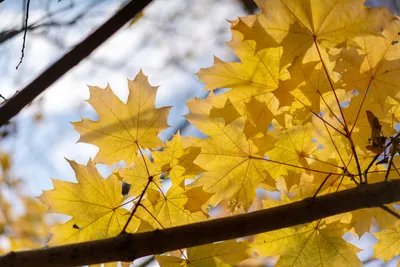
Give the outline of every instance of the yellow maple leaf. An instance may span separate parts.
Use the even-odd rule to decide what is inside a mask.
[[[351,212],[353,216],[352,219],[352,224],[356,233],[357,233],[360,238],[365,232],[369,232],[371,227],[372,219],[375,219],[380,229],[384,229],[394,224],[398,219],[394,215],[389,213],[381,208],[377,207],[376,208],[372,208],[356,210]],[[395,208],[391,205],[387,205],[385,206],[394,213],[398,213]]]
[[[146,221],[155,228],[161,229],[206,220],[206,215],[202,212],[192,212],[184,208],[188,201],[188,197],[185,193],[184,189],[177,185],[174,185],[165,193],[157,191],[153,191],[153,195],[143,200],[135,215],[136,216]]]
[[[244,128],[244,118],[239,118],[225,127],[223,119],[209,117],[210,110],[212,105],[209,99],[203,100],[196,99],[188,103],[191,112],[187,117],[188,120],[211,138],[201,141],[202,150],[194,162],[206,170],[192,185],[195,186],[204,186],[205,191],[211,193],[215,193],[210,199],[209,204],[213,206],[217,205],[222,199],[229,199],[236,205],[243,206],[246,211],[250,206],[255,197],[256,189],[261,185],[265,186],[271,189],[275,188],[275,181],[268,175],[266,167],[266,162],[262,154],[258,154],[258,149],[251,140],[247,141],[245,135],[242,133]]]
[[[162,151],[154,151],[153,155],[155,163],[160,166],[162,172],[166,172],[166,176],[170,178],[174,184],[181,184],[184,179],[192,177],[198,175],[204,171],[201,167],[193,163],[193,162],[199,154],[201,149],[200,147],[191,146],[187,147],[183,146],[180,133],[178,132],[171,140],[166,142],[165,147]]]
[[[283,51],[280,47],[267,49],[257,52],[255,50],[255,43],[251,41],[243,41],[240,32],[232,31],[232,41],[227,44],[235,51],[241,62],[223,62],[216,57],[212,67],[200,70],[198,74],[200,78],[206,85],[205,89],[209,90],[219,88],[233,88],[227,93],[231,97],[231,101],[235,102],[239,99],[248,96],[270,92],[277,88],[279,84],[279,80],[285,80],[290,77],[286,69],[281,70],[279,61]]]
[[[119,172],[122,178],[126,183],[130,184],[129,196],[139,196],[145,188],[151,178],[150,184],[147,187],[149,188],[157,190],[160,186],[162,172],[161,167],[157,165],[150,161],[147,155],[141,155],[136,158],[133,166],[128,168],[122,168]]]
[[[223,118],[225,122],[225,125],[229,124],[239,118],[241,115],[237,110],[233,104],[231,102],[229,98],[226,98],[226,101],[223,107],[214,107],[210,112],[210,117],[217,118]]]
[[[259,101],[267,103],[268,107],[272,113],[276,112],[279,106],[279,102],[272,93],[279,87],[279,82],[291,78],[286,68],[280,68],[280,59],[282,55],[282,51],[281,47],[265,49],[261,51],[255,51],[255,43],[252,41],[242,41],[243,37],[241,33],[234,31],[232,33],[232,41],[227,44],[235,51],[241,62],[223,62],[216,57],[213,67],[202,69],[197,74],[202,82],[206,84],[206,90],[210,90],[218,88],[230,88],[232,89],[224,93],[222,97],[212,97],[214,106],[218,108],[224,107],[228,97],[230,103],[235,106],[240,115],[245,115],[245,104],[251,97],[255,97]]]
[[[202,211],[206,211],[203,207],[203,206],[210,198],[210,197],[214,194],[205,192],[201,186],[197,186],[199,187],[193,187],[187,190],[185,193],[188,198],[188,202],[185,204],[185,208],[192,212]]]
[[[398,38],[398,33],[400,30],[400,21],[396,19],[382,32],[382,36],[375,36],[369,35],[355,38],[354,40],[359,48],[343,49],[341,53],[335,70],[343,75],[342,79],[338,82],[340,87],[350,90],[356,89],[360,95],[371,98],[383,108],[386,102],[387,96],[397,97],[399,89],[399,71],[398,67],[399,63],[398,55],[400,51],[400,44],[396,43]],[[361,101],[359,108],[363,104]]]
[[[335,222],[327,225],[323,222],[316,221],[296,228],[286,228],[257,235],[252,245],[256,252],[263,256],[269,256],[280,255],[279,259],[275,266],[333,266],[362,266],[361,261],[357,258],[356,254],[359,250],[354,246],[346,242],[343,238],[343,236],[347,230],[346,225],[339,222]]]
[[[400,223],[398,220],[394,225],[380,232],[374,233],[374,235],[378,238],[378,242],[373,246],[374,251],[374,255],[376,258],[388,261],[392,259],[400,253]]]
[[[74,169],[78,183],[69,182],[58,180],[53,180],[55,189],[43,192],[39,199],[45,204],[49,206],[51,212],[55,212],[67,215],[72,217],[67,223],[52,227],[51,231],[53,235],[49,245],[57,245],[101,239],[114,236],[120,233],[123,227],[129,218],[130,212],[122,207],[123,206],[124,198],[121,193],[122,183],[115,175],[111,175],[109,178],[105,179],[99,174],[92,161],[89,161],[88,166],[78,164],[70,160],[70,165]],[[135,218],[129,225],[128,231],[133,232],[138,228],[139,221]]]
[[[248,139],[256,136],[261,133],[264,136],[266,136],[271,124],[274,114],[270,111],[277,108],[271,108],[275,103],[271,103],[273,100],[273,98],[267,102],[260,101],[253,97],[245,102],[247,119],[243,131]]]
[[[256,139],[261,135],[266,135],[270,127],[271,122],[275,115],[270,111],[272,110],[278,113],[278,103],[276,98],[272,97],[260,101],[258,97],[253,96],[240,103],[240,105],[234,104],[230,101],[229,97],[223,95],[220,97],[210,97],[213,103],[213,107],[209,112],[211,118],[223,118],[225,122],[225,126],[242,116],[246,116],[246,122],[243,131],[248,139]],[[224,106],[220,107],[214,105],[218,105],[223,101],[220,99],[226,99]],[[238,106],[241,110],[237,110]]]
[[[290,62],[295,55],[302,55],[304,63],[311,61],[319,61],[321,57],[325,59],[327,55],[324,49],[335,47],[346,42],[352,46],[352,38],[358,36],[368,34],[373,34],[378,35],[381,29],[393,18],[386,9],[372,9],[364,7],[364,0],[318,1],[320,0],[275,0],[271,1],[261,0],[256,1],[263,13],[257,14],[250,24],[243,23],[234,29],[240,31],[245,35],[244,39],[251,39],[257,42],[257,52],[267,47],[273,47],[278,44],[283,45],[286,54],[292,55],[286,60]],[[253,34],[246,36],[246,33],[251,31]]]
[[[153,87],[149,84],[146,76],[140,71],[134,80],[128,80],[129,96],[126,105],[114,94],[108,85],[104,90],[98,87],[90,86],[90,92],[91,96],[88,101],[96,111],[99,117],[99,121],[94,121],[87,119],[72,123],[81,136],[79,141],[93,144],[101,148],[95,158],[95,162],[112,165],[122,160],[126,162],[128,166],[132,164],[138,153],[139,149],[163,147],[162,141],[156,135],[167,127],[167,119],[169,108],[165,107],[157,109],[155,107],[155,103],[157,87]]]
[[[312,141],[314,130],[311,124],[292,126],[294,125],[287,125],[286,127],[282,127],[276,124],[275,128],[272,132],[278,139],[274,148],[266,153],[269,160],[276,162],[280,162],[282,164],[275,164],[275,166],[271,165],[268,171],[273,178],[282,175],[287,175],[289,167],[296,171],[302,172],[305,170],[310,170],[309,161],[307,160],[312,160],[311,155],[317,150],[318,144]]]
[[[331,84],[331,81],[337,81],[339,77],[338,73],[330,72],[327,74],[322,62],[311,62],[303,64],[300,57],[297,57],[288,69],[292,78],[281,83],[278,90],[289,92],[291,94],[295,102],[296,103],[291,103],[291,108],[300,109],[309,112],[305,112],[297,119],[304,121],[311,113],[316,116],[321,116],[319,112],[328,112],[330,116],[335,116],[338,118],[342,117],[339,111],[338,113],[336,99],[332,104],[330,97],[333,91]],[[334,91],[340,103],[348,101],[343,94],[340,93],[338,89]],[[278,99],[283,102],[284,104],[286,99]],[[335,111],[331,108],[336,108],[336,113]],[[295,112],[299,115],[303,113]]]
[[[248,258],[249,256],[248,250],[249,246],[246,242],[237,242],[233,240],[232,240],[219,243],[209,244],[195,247],[187,248],[187,258],[181,258],[170,256],[162,256],[156,255],[156,259],[161,267],[185,267],[183,266],[192,267],[224,267],[233,266],[238,263]]]

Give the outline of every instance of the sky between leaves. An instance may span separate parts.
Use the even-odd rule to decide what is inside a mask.
[[[80,141],[96,145],[100,149],[96,157],[85,166],[70,162],[79,183],[54,181],[54,190],[45,191],[40,200],[50,207],[50,211],[65,214],[73,217],[66,223],[52,228],[53,237],[48,245],[65,244],[114,236],[124,229],[128,232],[137,232],[170,227],[210,219],[209,209],[223,203],[230,214],[247,213],[256,197],[257,188],[281,191],[281,200],[263,200],[263,207],[267,208],[319,195],[355,187],[360,184],[400,178],[396,125],[400,119],[399,86],[400,82],[398,33],[400,29],[400,21],[383,9],[364,7],[362,0],[321,1],[289,0],[260,1],[256,1],[261,10],[259,14],[231,21],[232,39],[228,44],[241,62],[224,62],[216,58],[213,66],[202,70],[197,74],[210,93],[206,99],[192,99],[187,102],[190,112],[185,118],[209,137],[202,139],[181,136],[178,131],[171,140],[164,143],[156,135],[167,127],[168,107],[155,109],[157,88],[150,85],[142,72],[128,82],[129,94],[127,102],[123,103],[110,88],[90,87],[90,104],[98,113],[99,121],[85,119],[72,123],[81,136]],[[229,266],[249,258],[252,250],[259,256],[280,256],[276,266],[362,266],[356,254],[359,250],[341,237],[349,231],[360,236],[370,230],[371,222],[374,218],[382,231],[375,235],[380,241],[374,246],[376,259],[388,260],[400,253],[400,225],[395,216],[380,208],[373,208],[351,212],[298,226],[261,234],[242,242],[232,240],[169,253],[156,257],[161,266]],[[104,180],[95,168],[96,162],[111,165],[123,161],[127,165]],[[122,183],[130,184],[129,193],[122,195]],[[162,185],[168,177],[173,185],[167,191]],[[231,88],[221,95],[211,91],[219,88]],[[391,204],[386,207],[397,213]]]

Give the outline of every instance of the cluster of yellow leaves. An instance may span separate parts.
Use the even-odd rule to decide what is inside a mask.
[[[89,102],[98,113],[99,121],[84,119],[73,124],[81,136],[80,141],[96,145],[100,149],[95,159],[86,166],[71,162],[79,183],[66,182],[54,180],[55,189],[44,193],[40,198],[52,211],[72,216],[66,224],[55,226],[52,231],[51,245],[98,239],[116,235],[123,230],[133,232],[170,227],[210,219],[209,209],[221,205],[231,214],[247,212],[256,198],[256,189],[262,188],[281,192],[281,200],[265,200],[263,207],[267,208],[303,199],[318,194],[326,194],[367,183],[400,178],[398,170],[399,158],[389,151],[389,137],[396,134],[395,126],[400,120],[400,81],[398,33],[400,29],[400,21],[384,9],[364,7],[363,0],[322,1],[318,0],[255,0],[262,12],[232,22],[232,40],[228,44],[241,62],[224,62],[216,58],[213,66],[199,71],[198,75],[207,90],[229,88],[227,92],[217,95],[211,92],[206,99],[193,99],[188,101],[190,113],[186,115],[187,120],[209,137],[204,139],[183,137],[178,133],[164,143],[156,135],[167,127],[168,107],[155,108],[156,88],[151,86],[141,71],[133,81],[128,81],[129,95],[127,102],[123,103],[108,86],[104,89],[91,86]],[[280,256],[276,266],[361,266],[355,252],[359,250],[341,237],[352,228],[360,236],[370,230],[371,222],[374,218],[381,229],[389,228],[378,235],[375,257],[387,260],[400,253],[400,233],[396,217],[379,208],[356,211],[298,226],[261,234],[245,242],[228,241],[189,249],[156,257],[161,266],[222,266],[235,264],[247,258],[252,248],[259,256]],[[128,167],[117,170],[108,178],[102,178],[95,168],[95,163],[114,164],[124,160]],[[372,159],[384,151],[377,161],[391,159],[390,168]],[[121,193],[123,182],[131,186],[126,196]],[[397,213],[393,206],[387,206],[393,213]],[[134,215],[126,229],[124,224]]]

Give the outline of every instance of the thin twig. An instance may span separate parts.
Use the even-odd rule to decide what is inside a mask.
[[[27,0],[26,9],[24,28],[23,42],[21,52],[21,57],[19,62],[17,66],[16,67],[17,70],[21,63],[22,65],[22,61],[24,57],[25,46],[26,42],[26,37],[28,29],[28,24],[29,12],[30,0]]]
[[[315,193],[312,198],[314,199],[322,188],[325,183],[329,178],[332,174],[333,173],[331,173],[327,175],[319,187]]]
[[[393,161],[393,160],[395,153],[391,153],[393,154],[391,155],[387,170],[385,176],[385,181],[388,179],[390,171]]]
[[[362,178],[362,174],[360,164],[357,153],[356,152],[354,143],[351,136],[351,132],[349,131],[347,122],[342,109],[340,105],[340,103],[339,99],[337,95],[333,84],[326,66],[322,58],[322,57],[316,37],[314,37],[314,42],[324,70],[333,93],[335,97],[340,114],[343,120],[343,122],[342,122],[338,119],[334,113],[333,113],[337,119],[339,123],[343,125],[346,135],[347,139],[348,139],[353,153],[357,168],[360,181],[360,183],[363,183]],[[364,182],[367,183],[366,179]]]
[[[152,180],[152,179],[149,178],[149,179],[140,196],[137,203],[136,203],[134,208],[130,215],[121,232],[120,235],[126,233],[126,230],[133,216],[138,208],[143,197],[146,191]]]

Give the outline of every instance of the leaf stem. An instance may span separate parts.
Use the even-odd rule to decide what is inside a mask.
[[[360,176],[360,183],[362,183],[362,174],[360,164],[358,158],[358,156],[356,152],[354,143],[351,137],[351,132],[349,132],[348,125],[346,121],[346,119],[343,113],[341,106],[331,79],[326,66],[322,58],[322,55],[320,51],[318,43],[316,39],[316,36],[314,36],[314,43],[316,47],[319,56],[326,75],[336,100],[338,107],[339,110],[343,120],[343,124],[339,119],[339,121],[343,126],[344,124],[344,128],[346,135],[346,136],[349,141],[351,148],[352,152],[353,152],[357,167],[359,178]],[[367,183],[367,180],[364,182]]]
[[[332,174],[333,173],[331,173],[327,175],[319,187],[315,193],[312,198],[314,199],[322,188],[325,183],[329,178]]]
[[[152,180],[153,179],[149,177],[149,179],[140,196],[137,203],[136,203],[134,208],[121,232],[120,235],[126,233],[126,230],[131,220],[137,209],[138,208],[141,201],[146,191]]]
[[[391,153],[393,154],[391,155],[387,170],[385,176],[385,181],[387,181],[389,176],[390,170],[392,166],[393,162],[393,160],[395,153]]]

